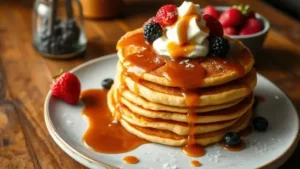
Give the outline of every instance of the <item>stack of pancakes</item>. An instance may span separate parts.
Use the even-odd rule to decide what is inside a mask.
[[[170,66],[164,56],[158,56],[152,57],[152,55],[156,55],[151,48],[151,44],[144,43],[143,35],[141,28],[124,35],[120,40],[117,47],[119,60],[117,67],[117,73],[114,84],[108,94],[108,104],[111,111],[121,124],[125,128],[131,133],[151,142],[174,146],[179,146],[186,145],[192,134],[196,144],[203,145],[203,146],[221,141],[226,132],[230,131],[239,132],[248,126],[252,113],[253,96],[252,91],[256,84],[256,73],[253,67],[254,62],[253,57],[249,51],[245,46],[238,42],[231,40],[230,59],[223,59],[212,57],[208,57],[200,61],[202,67],[205,72],[205,76],[193,77],[188,78],[193,79],[202,78],[201,83],[194,83],[189,81],[179,73],[177,77],[177,83],[174,83],[173,77],[166,73]],[[147,57],[150,63],[156,62],[150,59],[162,58],[162,62],[158,66],[150,70],[145,68],[150,65],[141,64],[137,64],[136,60]],[[127,57],[132,57],[134,54],[136,59],[126,60]],[[192,87],[187,85],[192,83]]]

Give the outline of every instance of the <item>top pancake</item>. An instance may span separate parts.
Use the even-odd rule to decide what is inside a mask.
[[[220,85],[242,77],[248,73],[252,68],[254,63],[254,59],[250,51],[241,42],[229,39],[231,46],[228,56],[224,59],[217,57],[209,56],[202,58],[190,59],[186,62],[182,60],[177,61],[177,63],[164,56],[158,56],[153,50],[151,45],[146,43],[144,38],[142,29],[137,29],[127,33],[119,40],[117,47],[119,59],[120,59],[123,65],[130,65],[133,73],[143,79],[160,85],[185,88],[194,88],[214,86]],[[197,71],[196,68],[190,67],[185,67],[184,69],[189,69],[190,73],[183,74],[180,70],[174,74],[183,78],[180,83],[175,83],[170,80],[169,75],[166,75],[166,69],[170,67],[175,67],[178,69],[188,62],[196,65],[199,63],[204,70],[204,76],[203,72],[193,72],[193,68]],[[192,73],[197,74],[196,78],[203,78],[203,80],[198,80],[193,77],[186,77]],[[133,57],[141,63],[135,65]],[[152,64],[150,68],[148,64]],[[156,66],[156,61],[158,61]]]

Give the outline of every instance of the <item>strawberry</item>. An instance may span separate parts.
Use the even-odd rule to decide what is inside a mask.
[[[149,18],[144,24],[143,27],[149,23],[155,22],[156,23],[160,24],[160,21],[156,18],[158,17],[153,17]]]
[[[164,26],[168,26],[173,24],[177,21],[178,15],[177,7],[175,5],[171,5],[171,4],[169,5],[165,5],[160,8],[156,14],[156,18],[159,20],[161,25]]]
[[[223,27],[235,26],[238,25],[242,23],[244,17],[242,13],[237,9],[233,8],[231,8],[221,14],[219,19],[220,23],[224,26]]]
[[[70,104],[76,104],[79,98],[80,93],[81,89],[80,81],[79,80],[74,74],[70,73],[66,72],[68,73],[63,73],[62,75],[55,79],[52,85],[51,86],[52,91],[52,95],[56,97],[61,99]]]
[[[203,10],[203,15],[206,14],[207,14],[211,15],[217,19],[219,18],[220,14],[213,6],[210,5],[206,6]]]
[[[239,10],[245,17],[247,19],[251,18],[255,18],[255,12],[251,9],[250,5],[246,4],[248,5],[239,4],[241,5],[234,5],[233,8],[235,8]]]
[[[227,27],[222,29],[224,30],[223,31],[225,35],[237,35],[238,32],[237,31],[235,27]]]
[[[206,26],[209,28],[210,32],[210,37],[221,36],[223,36],[223,29],[221,23],[215,18],[211,15],[207,14],[205,14],[202,16],[203,18],[206,22]]]
[[[255,18],[255,12],[253,11],[249,11],[246,15],[247,19],[251,18]]]
[[[260,21],[256,19],[252,18],[251,18],[247,20],[246,20],[245,24],[244,24],[239,33],[239,35],[248,35],[256,33],[261,31],[262,29],[262,25]]]

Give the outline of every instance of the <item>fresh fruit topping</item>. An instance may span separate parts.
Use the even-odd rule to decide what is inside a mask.
[[[251,18],[249,19],[248,19],[242,27],[239,34],[242,35],[248,35],[256,33],[261,31],[262,29],[262,25],[260,21],[256,19],[252,18]]]
[[[144,30],[144,35],[145,39],[149,42],[153,42],[154,41],[158,38],[162,36],[162,31],[163,33],[162,27],[157,23],[153,22],[151,23],[147,23],[149,24],[145,25]]]
[[[175,5],[171,5],[171,4],[169,5],[165,5],[161,7],[158,11],[156,15],[157,19],[161,22],[159,23],[163,25],[161,26],[166,26],[174,24],[177,21],[178,15],[177,7]]]
[[[226,11],[221,14],[219,19],[220,23],[224,26],[223,27],[235,26],[241,24],[243,21],[244,16],[243,15],[238,9],[234,8],[230,8],[230,9]]]
[[[251,10],[250,5],[246,4],[248,5],[239,4],[241,5],[234,5],[233,7],[241,11],[241,12],[247,19],[250,18],[255,18],[255,14],[254,11]]]
[[[146,21],[143,26],[143,27],[149,23],[156,22],[154,23],[159,23],[160,24],[158,19],[156,18],[158,17],[152,17]]]
[[[68,72],[64,73],[60,76],[56,78],[51,86],[52,92],[53,95],[61,99],[70,104],[76,104],[78,100],[80,95],[81,87],[79,79],[73,74]]]
[[[209,45],[209,52],[211,55],[220,57],[225,58],[228,52],[229,52],[230,46],[230,45],[227,39],[221,36],[217,36],[219,37],[216,37],[210,40]]]
[[[108,79],[104,79],[101,83],[102,87],[105,89],[110,89],[114,82],[114,80],[110,78],[106,78]]]
[[[203,18],[206,22],[206,26],[209,28],[210,32],[210,37],[223,36],[223,29],[221,23],[214,17],[208,14],[204,14],[203,17]]]
[[[207,6],[203,9],[203,15],[207,14],[212,16],[217,19],[220,17],[220,14],[213,6],[209,5]]]
[[[229,132],[225,134],[224,138],[224,142],[226,146],[233,147],[238,145],[242,142],[241,141],[239,134],[234,132]]]
[[[223,31],[225,35],[237,35],[238,33],[235,27],[226,27],[222,29],[224,30]]]
[[[263,132],[267,130],[269,124],[267,120],[268,119],[263,118],[265,117],[258,116],[254,118],[252,122],[253,124],[254,129],[260,132]]]

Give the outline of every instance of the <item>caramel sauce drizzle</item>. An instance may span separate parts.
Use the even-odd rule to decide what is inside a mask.
[[[128,164],[136,164],[140,161],[139,160],[137,157],[133,156],[127,156],[123,158],[123,161]]]
[[[183,56],[185,56],[192,52],[195,48],[196,46],[192,44],[193,45],[187,45],[189,44],[183,45],[178,45],[177,43],[173,42],[169,42],[167,46],[168,50],[170,54],[173,58],[179,58]]]
[[[196,167],[200,167],[201,165],[202,164],[198,161],[196,160],[192,160],[194,161],[191,161],[191,166]]]
[[[196,18],[197,21],[201,21],[199,20],[201,19],[199,15],[195,14],[189,14],[191,15],[187,15],[183,17],[178,20],[178,30],[177,34],[178,32],[179,41],[179,45],[183,45],[187,43],[188,43],[188,28],[190,20],[193,20],[191,19]]]
[[[246,145],[246,144],[244,140],[241,140],[240,144],[239,144],[236,146],[231,147],[226,145],[224,142],[220,142],[219,145],[223,147],[225,150],[232,151],[237,152],[235,151],[240,151],[244,149],[245,149]]]
[[[146,141],[130,133],[118,123],[111,123],[114,119],[107,105],[107,90],[99,90],[93,89],[91,90],[86,90],[81,93],[81,99],[85,105],[85,107],[82,113],[86,116],[89,122],[88,128],[83,137],[83,142],[88,145],[88,147],[98,152],[111,154],[122,153],[130,151],[134,149],[143,144],[147,143]]]

